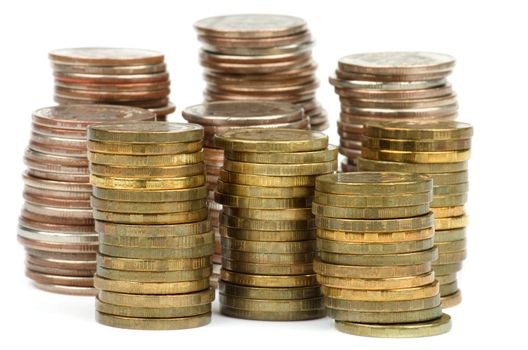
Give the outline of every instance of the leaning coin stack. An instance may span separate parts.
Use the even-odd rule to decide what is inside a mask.
[[[315,252],[315,229],[311,206],[316,176],[334,172],[337,167],[337,147],[329,146],[327,136],[319,132],[305,130],[248,128],[228,131],[216,136],[217,144],[224,149],[224,164],[220,174],[215,199],[224,206],[220,221],[220,228],[223,249],[220,291],[221,312],[226,315],[240,318],[266,320],[300,320],[318,318],[324,316],[323,302],[313,269],[313,259]]]
[[[313,39],[304,20],[296,17],[280,15],[247,14],[212,17],[200,20],[195,25],[202,48],[200,55],[200,61],[205,70],[204,77],[207,84],[204,94],[206,101],[225,100],[257,100],[290,102],[302,107],[310,119],[312,130],[325,130],[328,126],[327,114],[316,99],[316,93],[319,83],[315,75],[317,66],[312,57]]]
[[[155,114],[142,109],[122,106],[90,105],[70,105],[44,108],[38,110],[33,113],[31,139],[24,158],[27,168],[23,176],[25,185],[23,194],[25,201],[19,220],[18,239],[26,249],[26,274],[38,288],[53,292],[77,295],[94,295],[93,280],[96,264],[96,255],[98,238],[95,231],[90,203],[91,187],[89,183],[88,161],[86,155],[86,126],[109,121],[128,121],[155,120]]]
[[[222,210],[222,205],[214,201],[214,193],[217,188],[218,176],[223,164],[224,152],[214,144],[214,136],[228,130],[251,127],[266,128],[281,128],[310,129],[309,119],[304,114],[302,108],[289,103],[281,102],[251,101],[217,101],[188,107],[182,112],[183,116],[188,122],[202,125],[205,133],[204,142],[204,151],[207,177],[210,193],[208,204],[211,224],[215,233],[215,253],[213,257],[214,269],[212,277],[212,282],[217,285],[221,262],[221,247],[219,227],[219,221]]]
[[[211,272],[211,256],[213,252],[213,236],[208,219],[208,211],[206,206],[207,190],[205,181],[202,146],[203,130],[199,125],[162,122],[146,122],[133,124],[110,124],[91,127],[88,131],[88,157],[90,161],[90,180],[93,186],[92,204],[96,230],[99,234],[99,246],[94,284],[98,291],[96,303],[96,320],[102,324],[123,328],[152,329],[178,329],[202,326],[210,322],[211,312],[211,303],[214,298],[214,290],[208,286]]]
[[[112,104],[134,106],[148,109],[156,114],[159,120],[165,119],[167,115],[175,111],[175,106],[169,101],[170,83],[163,54],[155,51],[136,49],[114,48],[92,48],[76,48],[53,50],[49,54],[55,81],[55,101],[60,104]]]
[[[340,59],[335,74],[330,77],[330,83],[334,86],[341,103],[340,119],[338,123],[338,132],[340,136],[340,151],[347,159],[340,165],[344,172],[357,170],[357,159],[361,153],[362,129],[366,122],[394,120],[452,120],[456,118],[458,106],[456,96],[446,78],[452,72],[455,62],[454,58],[444,54],[421,52],[379,52],[349,55]]]
[[[456,306],[461,300],[461,294],[457,284],[457,272],[461,270],[462,262],[466,256],[466,226],[468,221],[464,206],[467,200],[468,182],[468,164],[473,128],[468,124],[454,121],[427,123],[395,121],[377,124],[368,124],[365,128],[365,136],[362,157],[358,159],[359,170],[378,171],[400,171],[426,174],[432,177],[434,185],[431,207],[435,217],[435,243],[439,252],[439,258],[434,263],[433,267],[440,285],[443,307]]]
[[[432,261],[436,259],[438,252],[434,244],[433,214],[428,207],[432,196],[432,180],[424,175],[404,173],[355,172],[320,176],[316,180],[313,208],[317,229],[317,243],[318,257],[314,263],[317,279],[321,284],[328,316],[335,319],[337,329],[344,332],[359,335],[381,337],[412,337],[434,335],[446,332],[450,329],[450,317],[442,313],[439,284],[432,269]]]

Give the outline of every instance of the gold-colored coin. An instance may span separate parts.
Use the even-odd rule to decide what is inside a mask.
[[[128,317],[112,315],[96,311],[96,321],[102,324],[113,327],[132,329],[159,330],[166,330],[185,329],[198,327],[206,325],[211,322],[211,313],[208,313],[196,316],[171,318],[144,318]]]
[[[222,236],[244,240],[257,241],[298,241],[315,239],[315,229],[303,230],[281,231],[280,232],[274,231],[251,230],[229,227],[221,224],[220,228],[220,232]]]
[[[327,316],[339,321],[381,324],[408,323],[424,322],[441,317],[442,313],[442,309],[440,305],[429,309],[408,311],[392,312],[373,312],[349,310],[343,310],[327,308]]]
[[[435,208],[431,208],[431,210],[434,214],[435,219],[452,217],[457,216],[465,215],[465,208],[462,204],[462,206],[440,207]]]
[[[429,272],[422,275],[403,277],[379,279],[363,278],[348,278],[328,276],[318,274],[317,279],[320,284],[330,287],[348,289],[371,290],[380,290],[397,289],[418,287],[433,283],[435,280],[434,272]]]
[[[205,171],[205,165],[203,161],[198,163],[185,165],[169,166],[143,167],[136,167],[107,165],[91,163],[89,167],[91,174],[103,177],[134,178],[147,178],[151,177],[158,178],[175,178],[199,175],[203,175]]]
[[[200,152],[163,155],[131,155],[111,154],[88,152],[88,160],[92,163],[113,166],[149,167],[166,166],[172,166],[192,164],[203,162],[204,158],[203,151],[198,151]]]
[[[217,191],[226,194],[238,196],[268,198],[291,198],[308,197],[313,196],[314,191],[312,187],[263,187],[243,185],[228,183],[218,180],[217,187]]]
[[[364,157],[357,157],[358,167],[359,171],[380,171],[403,172],[426,174],[433,176],[438,173],[449,173],[467,171],[468,167],[468,162],[466,161],[450,163],[412,163],[392,161],[385,161],[372,159],[368,159]]]
[[[429,211],[429,203],[414,206],[396,207],[374,208],[342,207],[323,205],[314,202],[312,205],[312,210],[314,215],[318,215],[328,217],[358,219],[376,219],[413,217],[427,214]]]
[[[183,224],[163,225],[144,225],[122,224],[109,222],[95,221],[95,228],[96,232],[103,233],[107,236],[113,235],[117,236],[134,237],[132,236],[149,237],[166,237],[192,235],[203,233],[211,230],[211,226],[209,220],[205,220],[201,221]]]
[[[166,143],[189,142],[199,141],[203,139],[203,127],[195,124],[167,122],[140,122],[140,123],[97,125],[89,127],[88,132],[88,138],[90,141],[111,142],[140,143],[155,143],[153,144]]]
[[[442,296],[454,294],[458,289],[458,284],[456,280],[450,283],[440,284],[440,293]]]
[[[434,296],[422,299],[395,301],[376,301],[348,300],[325,297],[325,306],[329,308],[341,310],[367,311],[370,312],[395,312],[410,311],[428,309],[439,306],[440,304],[440,295],[438,294]]]
[[[442,173],[428,174],[433,180],[434,186],[441,186],[458,184],[463,183],[467,183],[469,178],[467,170],[462,171],[447,173]]]
[[[415,121],[390,121],[385,123],[375,124],[368,124],[365,128],[365,135],[371,137],[395,139],[414,140],[441,140],[464,139],[470,139],[473,134],[473,128],[470,124],[454,121],[431,122]]]
[[[316,243],[314,240],[291,242],[269,242],[249,241],[234,239],[226,237],[222,237],[222,247],[225,249],[248,252],[277,254],[286,253],[302,253],[314,251]]]
[[[439,283],[436,281],[428,285],[417,287],[409,288],[386,290],[367,290],[345,289],[335,288],[322,285],[321,287],[323,294],[328,297],[349,300],[381,301],[409,300],[420,299],[431,297],[433,297],[439,293]]]
[[[441,285],[453,282],[457,280],[457,276],[456,273],[451,273],[453,274],[441,275],[436,275],[435,277]]]
[[[460,262],[454,262],[456,263],[451,263],[439,264],[433,263],[433,269],[437,275],[444,275],[459,272],[462,268],[462,263]]]
[[[467,251],[465,250],[460,250],[462,251],[447,252],[440,254],[439,252],[438,258],[435,262],[435,264],[441,265],[458,263],[461,262],[466,259],[467,255]],[[436,265],[434,267],[436,270]]]
[[[324,262],[319,259],[314,259],[314,269],[318,274],[327,276],[343,278],[376,279],[398,278],[412,276],[422,275],[431,271],[431,262],[426,262],[407,265],[385,266],[356,266],[331,264]]]
[[[447,333],[451,328],[451,320],[450,316],[446,314],[442,314],[442,316],[436,319],[424,322],[411,323],[381,324],[356,323],[336,321],[336,329],[342,332],[355,335],[375,337],[386,338],[407,338],[433,336]]]
[[[347,254],[339,254],[322,251],[318,251],[318,255],[321,260],[329,263],[341,265],[377,266],[392,265],[404,265],[419,264],[434,261],[438,259],[438,251],[436,247],[423,251],[408,253],[386,254],[359,254],[355,255]]]
[[[461,303],[462,299],[462,295],[460,290],[459,290],[454,293],[449,295],[443,296],[442,295],[441,302],[443,308],[447,308],[455,306]]]
[[[91,174],[90,177],[90,182],[93,186],[114,189],[122,189],[131,190],[136,189],[153,190],[170,189],[168,190],[176,189],[180,189],[196,187],[204,185],[205,181],[205,175],[199,175],[187,177],[169,178],[129,178],[107,177],[103,177]]]
[[[312,198],[301,197],[297,198],[269,198],[247,197],[224,194],[225,193],[215,192],[214,197],[215,201],[223,205],[231,207],[262,209],[277,209],[300,208],[310,208],[312,203]]]
[[[389,243],[355,243],[334,241],[321,239],[317,239],[317,250],[320,251],[342,254],[367,254],[372,255],[379,254],[384,255],[388,254],[407,253],[422,251],[432,248],[434,245],[434,239],[432,238],[422,240],[401,242]]]
[[[317,229],[317,238],[345,243],[384,243],[403,242],[428,239],[433,237],[435,233],[434,228],[431,227],[426,229],[410,231],[388,232],[373,232],[369,233],[340,231],[327,230],[323,229]]]
[[[281,153],[273,153],[265,152],[261,153],[255,152],[244,152],[228,151],[224,152],[225,158],[231,160],[242,162],[256,163],[277,164],[293,164],[316,163],[329,162],[337,159],[338,149],[335,145],[329,145],[327,149],[319,151],[305,152]]]
[[[118,257],[128,258],[151,259],[170,259],[193,258],[213,255],[214,251],[214,244],[207,244],[205,245],[182,249],[168,248],[140,248],[136,247],[132,249],[129,247],[114,246],[101,243],[99,245],[99,251],[101,254]]]
[[[460,139],[438,140],[416,140],[394,139],[384,139],[380,138],[366,137],[363,142],[364,147],[372,149],[380,149],[400,151],[428,152],[439,151],[447,151],[466,150],[471,148],[471,139]]]
[[[324,317],[326,313],[325,308],[301,311],[285,311],[265,312],[258,310],[245,310],[234,308],[220,304],[220,312],[224,315],[238,318],[254,320],[277,321],[295,321],[316,319]]]
[[[224,294],[220,294],[219,300],[221,304],[229,307],[244,310],[268,312],[282,312],[287,311],[292,312],[319,309],[323,307],[323,297],[318,297],[307,299],[290,299],[278,300],[256,299],[242,298]]]
[[[201,305],[211,303],[214,299],[215,295],[215,291],[212,287],[196,293],[173,295],[147,295],[127,294],[101,290],[98,295],[98,299],[103,302],[115,305],[134,307],[147,307],[158,308],[183,307]]]
[[[188,201],[207,198],[209,191],[206,185],[197,187],[175,190],[162,190],[158,191],[154,190],[145,191],[141,190],[121,190],[108,188],[94,187],[93,190],[93,196],[103,200],[127,202],[137,203],[138,202],[156,203],[169,202]]]
[[[113,257],[99,254],[97,256],[97,264],[102,267],[115,270],[136,271],[168,271],[191,270],[205,268],[211,266],[211,257],[207,256],[205,257],[182,259],[134,259]]]
[[[165,271],[128,271],[107,269],[101,266],[97,266],[97,275],[103,278],[114,280],[144,282],[171,282],[190,281],[208,278],[211,274],[212,270],[211,266],[199,269],[193,270]],[[100,292],[99,296],[101,296]]]
[[[256,263],[261,264],[277,264],[279,265],[301,263],[312,263],[316,252],[288,253],[271,253],[249,252],[225,249],[222,253],[222,256],[228,259],[240,262]]]
[[[246,173],[258,175],[273,176],[296,176],[300,175],[303,176],[326,174],[334,172],[336,170],[338,165],[337,160],[327,162],[315,163],[291,164],[276,164],[254,163],[247,163],[234,161],[226,159],[225,158],[223,168],[228,171],[239,173]]]
[[[466,215],[461,215],[461,216],[442,218],[435,218],[434,222],[435,226],[435,229],[442,230],[448,230],[466,227],[468,224],[468,216]]]
[[[304,220],[313,219],[313,215],[310,208],[305,208],[283,209],[262,209],[242,208],[224,207],[223,211],[226,215],[258,220],[269,220],[269,218],[273,218],[275,220]]]
[[[334,230],[356,232],[384,232],[405,231],[425,229],[433,226],[434,222],[434,217],[432,213],[412,218],[392,219],[375,219],[371,220],[355,219],[342,219],[322,217],[316,217],[316,221],[317,227],[329,230]]]
[[[226,295],[236,297],[251,299],[277,300],[300,299],[309,299],[319,297],[321,296],[321,292],[319,286],[292,288],[265,288],[241,286],[224,281],[219,281],[219,293]]]
[[[462,206],[466,203],[468,198],[468,193],[464,193],[462,194],[443,196],[434,196],[432,202],[430,203],[430,207],[433,208],[443,207]]]
[[[137,214],[170,213],[191,211],[198,210],[206,206],[206,198],[187,201],[167,202],[137,202],[115,201],[101,199],[92,196],[90,202],[93,209],[109,212]]]
[[[199,280],[176,282],[144,282],[124,281],[120,281],[102,278],[102,277],[95,275],[93,282],[96,289],[110,291],[121,293],[136,294],[152,294],[156,295],[177,294],[197,292],[198,291],[203,290],[209,287],[209,278],[206,278]]]
[[[264,176],[231,172],[221,169],[219,173],[219,179],[226,183],[230,183],[253,186],[270,187],[311,187],[315,186],[315,175],[311,176]]]
[[[222,267],[227,270],[242,273],[258,275],[283,276],[294,275],[310,274],[314,273],[312,262],[306,263],[284,264],[266,264],[243,262],[229,259],[225,257],[222,257]]]
[[[393,195],[345,195],[325,193],[319,191],[315,191],[315,195],[314,202],[323,205],[338,207],[357,207],[361,208],[365,207],[369,208],[398,207],[415,206],[429,203],[432,199],[432,193],[430,190],[427,192],[422,192],[409,194]]]
[[[460,229],[444,230],[435,230],[435,243],[446,242],[448,242],[458,240],[465,239],[466,235],[466,229],[464,228],[458,228]]]
[[[101,243],[115,246],[128,247],[132,249],[136,247],[143,248],[151,248],[155,249],[160,248],[174,248],[179,249],[190,248],[201,245],[213,243],[214,239],[213,231],[208,232],[194,235],[192,235],[165,237],[133,236],[125,236],[107,235],[104,233],[99,233],[99,242]]]
[[[201,151],[203,147],[203,143],[200,139],[199,141],[189,142],[161,143],[154,143],[150,144],[146,143],[136,143],[114,142],[106,142],[88,141],[87,143],[88,151],[99,153],[134,155],[162,155],[186,153],[192,153]]]
[[[215,144],[226,151],[251,152],[267,152],[271,153],[282,152],[306,152],[323,150],[328,147],[328,137],[324,134],[320,132],[305,130],[275,128],[271,129],[263,128],[246,128],[227,131],[215,136]]]
[[[307,287],[317,285],[316,277],[315,274],[309,274],[290,276],[280,276],[258,275],[239,273],[221,269],[221,279],[234,284],[255,287],[267,287],[272,288],[276,287],[280,288],[295,287]]]
[[[106,212],[97,210],[93,210],[93,215],[96,220],[106,221],[129,224],[169,224],[186,223],[204,220],[207,219],[208,209],[204,207],[204,208],[192,211],[177,213],[153,214],[122,213]]]
[[[297,220],[279,220],[275,221],[250,219],[241,217],[231,216],[224,214],[220,215],[220,221],[221,225],[251,230],[274,231],[280,231],[284,230],[287,231],[309,229],[315,228],[314,221],[313,219]]]
[[[186,317],[198,315],[211,312],[211,304],[206,304],[189,306],[179,307],[162,307],[158,308],[154,307],[132,307],[119,305],[115,305],[103,302],[96,298],[96,311],[106,314],[128,317],[146,318],[150,318],[154,319],[159,318],[163,319],[166,318],[173,318]]]
[[[458,151],[428,152],[413,152],[401,151],[375,150],[365,148],[362,151],[362,157],[370,159],[379,160],[400,162],[419,163],[456,163],[466,161],[470,158],[470,150]]]
[[[434,196],[440,195],[439,196],[451,195],[462,194],[468,192],[469,188],[467,181],[466,183],[461,183],[448,185],[434,186],[433,193]]]
[[[438,248],[439,254],[440,254],[459,251],[467,249],[466,248],[466,242],[465,238],[460,240],[455,240],[447,242],[435,242],[435,246]]]
[[[426,192],[431,190],[433,186],[432,180],[428,176],[417,174],[385,172],[352,172],[348,173],[329,174],[317,177],[315,187],[316,191],[327,193],[344,194],[369,195],[391,195],[395,193],[409,193]]]

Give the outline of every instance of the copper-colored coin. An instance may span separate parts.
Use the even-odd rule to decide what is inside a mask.
[[[166,71],[166,63],[160,63],[141,65],[118,66],[114,65],[109,66],[87,65],[72,64],[52,61],[51,64],[53,71],[68,73],[94,74],[113,75],[149,74],[162,72]]]

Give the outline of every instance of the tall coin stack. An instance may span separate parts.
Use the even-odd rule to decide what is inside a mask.
[[[449,331],[451,324],[449,316],[442,313],[439,284],[432,269],[432,262],[439,254],[434,244],[433,213],[428,209],[432,194],[432,182],[429,177],[416,174],[372,172],[355,172],[320,176],[316,180],[313,212],[316,216],[318,258],[314,263],[317,279],[321,284],[328,316],[335,319],[337,329],[350,334],[379,337],[414,337],[440,334]]]
[[[38,288],[52,292],[79,295],[94,295],[93,276],[96,266],[96,255],[98,238],[95,231],[90,202],[91,187],[89,180],[88,161],[86,155],[86,130],[87,126],[103,122],[155,120],[155,115],[143,109],[123,106],[89,105],[71,105],[43,108],[33,112],[31,137],[24,158],[27,169],[23,176],[25,185],[23,194],[25,201],[19,220],[18,239],[26,249],[26,274]]]
[[[169,101],[170,83],[163,54],[155,51],[138,49],[89,47],[81,48],[62,49],[51,51],[49,55],[55,81],[55,89],[54,100],[60,104],[112,104],[133,106],[145,108],[155,113],[159,120],[165,119],[167,115],[175,111],[175,106]]]
[[[88,142],[90,166],[90,180],[94,187],[91,202],[94,214],[96,230],[99,234],[99,246],[95,286],[98,290],[96,304],[96,320],[103,324],[116,327],[140,329],[178,329],[202,326],[210,322],[211,312],[211,303],[214,298],[214,289],[209,287],[213,246],[213,236],[208,219],[208,211],[206,206],[207,188],[205,181],[202,146],[203,130],[199,125],[160,122],[102,125],[91,127],[88,132]]]
[[[347,159],[340,165],[344,172],[357,170],[357,159],[361,153],[362,128],[365,123],[392,120],[452,120],[456,118],[458,108],[456,96],[446,78],[452,72],[455,62],[454,58],[444,54],[421,52],[380,52],[356,54],[339,59],[337,71],[329,79],[339,97],[341,104],[340,120],[338,122],[338,132],[340,136],[340,151]]]
[[[304,114],[302,108],[289,103],[279,102],[253,101],[219,101],[190,106],[182,112],[183,116],[188,122],[202,125],[205,133],[204,142],[204,149],[207,181],[210,192],[208,203],[211,224],[215,233],[215,254],[213,258],[213,269],[212,282],[217,285],[221,263],[221,247],[219,227],[219,223],[222,205],[214,201],[214,193],[217,188],[218,176],[223,164],[224,152],[214,144],[214,136],[225,131],[247,127],[308,129],[310,127],[309,120]]]
[[[468,182],[468,162],[473,131],[469,124],[454,121],[427,123],[394,121],[380,124],[370,124],[366,126],[363,152],[359,162],[359,170],[388,171],[400,171],[426,174],[432,177],[434,186],[431,208],[435,216],[435,244],[438,248],[439,256],[433,267],[440,285],[443,306],[448,307],[460,304],[461,294],[457,284],[457,272],[461,270],[463,261],[466,256],[466,226],[468,222],[464,206],[467,200]]]
[[[259,14],[243,14],[212,17],[200,20],[194,24],[202,46],[200,61],[205,70],[204,75],[207,85],[204,94],[206,101],[223,100],[258,100],[290,102],[302,107],[310,119],[312,130],[325,130],[328,126],[327,114],[316,99],[316,93],[319,83],[315,75],[317,66],[312,57],[313,39],[303,19],[291,16]]]
[[[224,163],[220,174],[215,199],[224,206],[220,221],[223,253],[220,286],[221,312],[226,315],[240,318],[264,320],[300,320],[318,318],[324,316],[323,302],[313,269],[313,259],[315,252],[315,227],[311,207],[316,176],[334,172],[337,167],[337,147],[329,146],[327,136],[319,132],[288,129],[265,129],[249,128],[228,131],[216,136],[217,144],[224,149]]]

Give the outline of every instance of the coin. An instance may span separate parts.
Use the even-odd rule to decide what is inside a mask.
[[[94,278],[94,285],[97,289],[122,293],[136,294],[159,295],[190,293],[206,289],[209,285],[209,278],[191,281],[171,282],[144,282],[122,281],[106,279],[96,275]]]
[[[206,207],[197,210],[182,212],[174,212],[157,214],[127,213],[121,213],[100,211],[95,209],[93,211],[93,215],[94,219],[102,221],[109,221],[118,223],[133,224],[171,224],[186,223],[205,220],[207,217],[208,212]]]
[[[165,155],[149,155],[145,156],[139,155],[128,155],[96,153],[88,151],[88,157],[89,161],[96,164],[100,164],[114,166],[151,167],[162,166],[175,166],[180,165],[195,164],[203,161],[203,152],[186,153]]]
[[[118,223],[98,221],[95,222],[95,228],[97,232],[103,233],[107,236],[114,235],[118,236],[131,237],[137,236],[142,237],[146,236],[151,237],[166,237],[191,235],[198,234],[210,231],[211,227],[209,220],[204,220],[200,221],[181,224],[175,224],[169,225],[165,224],[161,225],[124,224]]]
[[[396,139],[421,140],[439,140],[462,139],[469,139],[473,134],[473,129],[470,124],[459,122],[449,122],[421,123],[402,121],[394,121],[392,122],[386,123],[381,127],[375,124],[368,125],[365,129],[365,135],[372,137],[383,137]]]
[[[433,213],[428,214],[411,218],[367,220],[355,219],[343,219],[323,217],[316,217],[316,221],[317,227],[330,230],[337,230],[355,232],[405,231],[424,229],[433,226]]]
[[[440,305],[440,295],[435,295],[437,296],[421,299],[398,301],[362,301],[331,298],[325,298],[325,306],[332,309],[341,310],[353,310],[365,312],[392,312],[413,311],[433,308]]]
[[[249,299],[283,300],[288,299],[309,299],[319,297],[321,296],[321,294],[319,286],[292,288],[265,288],[241,286],[224,281],[220,281],[219,286],[220,294]]]
[[[114,124],[105,126],[96,126],[89,128],[88,133],[89,140],[95,141],[143,143],[161,143],[188,142],[199,141],[203,136],[203,128],[197,125],[190,124],[163,122],[155,123]]]
[[[415,152],[395,151],[363,149],[362,152],[362,156],[369,159],[414,163],[456,163],[466,161],[470,158],[470,150],[460,151],[430,152]]]
[[[117,63],[126,65],[151,64],[162,63],[164,58],[162,54],[154,51],[137,49],[107,48],[98,48],[94,47],[90,48],[74,48],[54,50],[49,53],[49,58],[54,61],[66,64],[81,64],[101,66],[113,65]]]
[[[120,190],[109,188],[104,188],[94,187],[93,192],[93,196],[103,200],[114,201],[138,203],[138,202],[155,203],[169,202],[190,201],[205,198],[207,197],[208,190],[206,186],[200,186],[198,187],[188,188],[177,190],[151,190],[147,191],[135,190]]]
[[[105,211],[123,213],[141,213],[145,214],[156,213],[163,213],[178,212],[193,211],[205,207],[206,202],[206,198],[187,201],[167,202],[146,202],[140,203],[117,201],[104,200],[96,197],[91,197],[91,204],[93,208],[101,211]]]
[[[136,329],[164,330],[173,329],[183,329],[199,327],[210,323],[211,317],[211,312],[196,316],[171,318],[145,318],[127,317],[107,314],[97,311],[96,312],[96,318],[97,322],[109,326],[121,328]]]
[[[168,271],[191,270],[204,268],[210,266],[211,261],[211,257],[205,257],[181,259],[134,259],[114,257],[98,254],[97,259],[97,263],[104,268],[116,270],[135,271]]]
[[[227,257],[223,256],[221,263],[223,269],[249,274],[276,276],[280,276],[280,277],[292,275],[309,274],[314,272],[312,263],[301,263],[297,262],[294,264],[271,264],[251,263],[228,259]]]
[[[432,238],[435,233],[433,227],[425,229],[412,231],[386,232],[375,232],[371,233],[339,231],[333,230],[317,229],[317,237],[321,239],[346,243],[348,242],[353,243],[380,243],[403,242],[427,239]],[[436,241],[436,235],[435,237],[435,243]]]
[[[341,254],[322,251],[318,252],[318,255],[321,260],[329,263],[341,265],[377,266],[390,265],[402,265],[419,264],[438,260],[438,252],[437,248],[432,248],[427,250],[417,252],[389,254]]]
[[[104,177],[92,174],[90,177],[90,181],[94,186],[98,187],[114,189],[135,190],[133,189],[154,190],[168,189],[166,190],[182,189],[201,186],[205,183],[205,175],[198,175],[187,177],[165,178],[135,178],[113,177]]]
[[[224,236],[243,240],[258,241],[294,241],[315,239],[315,232],[313,229],[307,230],[279,231],[281,232],[273,231],[250,230],[231,227],[223,225],[220,228],[220,233]]]
[[[330,308],[327,308],[327,315],[331,318],[333,318],[337,321],[357,322],[366,323],[379,323],[383,324],[400,323],[408,323],[423,322],[441,317],[442,313],[442,309],[440,305],[429,309],[395,312],[376,312],[360,311],[342,310]]]
[[[421,240],[401,242],[391,243],[355,243],[331,241],[318,238],[317,241],[317,249],[321,252],[329,252],[339,254],[369,254],[373,255],[378,254],[384,255],[385,254],[408,253],[430,249],[434,246],[434,242],[433,238]]]
[[[195,293],[175,295],[140,295],[119,293],[101,290],[98,296],[98,300],[109,304],[132,307],[150,307],[157,308],[174,307],[172,308],[210,304],[215,296],[215,290],[209,287],[208,289]]]
[[[311,196],[313,192],[313,187],[263,187],[243,185],[226,182],[219,179],[217,189],[218,192],[237,196],[266,198],[297,198]]]
[[[221,272],[221,276],[222,280],[235,284],[248,286],[261,287],[276,287],[280,288],[295,287],[308,287],[316,284],[315,274],[310,274],[287,276],[274,276],[262,275],[246,274],[229,271],[222,269]]]
[[[128,155],[155,155],[189,153],[199,152],[203,146],[203,142],[199,141],[189,142],[167,143],[159,144],[123,143],[119,143],[88,141],[87,146],[89,151],[96,153],[121,154]]]
[[[319,191],[315,192],[314,202],[322,205],[336,207],[352,207],[356,208],[367,207],[362,209],[392,207],[399,207],[416,206],[431,202],[432,196],[432,192],[420,192],[409,194],[402,194],[398,196],[388,194],[374,195],[367,195],[361,196],[350,194],[344,194],[326,193]]]
[[[169,248],[182,249],[205,244],[209,244],[213,242],[213,236],[212,232],[208,232],[199,234],[170,237],[160,237],[138,236],[125,236],[107,235],[101,232],[99,235],[99,242],[110,245],[134,248],[134,247],[143,248]]]
[[[330,144],[327,149],[320,151],[285,153],[260,153],[254,152],[250,153],[246,152],[226,151],[224,154],[226,159],[242,162],[257,163],[266,163],[273,164],[278,163],[282,164],[297,163],[320,163],[334,160],[337,156],[337,148]]]
[[[246,310],[234,308],[221,304],[220,308],[220,312],[225,315],[238,318],[254,320],[279,321],[295,321],[315,319],[320,318],[325,316],[326,312],[324,308],[298,311],[282,311],[266,312],[258,310]]]
[[[350,300],[380,301],[395,300],[408,300],[421,299],[436,296],[439,292],[439,283],[436,281],[428,285],[419,287],[385,290],[371,290],[343,289],[324,286],[320,286],[324,295],[329,297]]]
[[[351,278],[379,279],[396,278],[411,276],[421,275],[431,271],[431,262],[427,262],[416,264],[388,266],[363,266],[343,265],[326,263],[319,259],[314,259],[314,269],[318,274],[332,277]]]
[[[127,317],[150,318],[169,318],[186,317],[198,315],[211,312],[211,304],[206,304],[189,306],[171,307],[162,307],[158,308],[152,307],[132,307],[119,305],[115,305],[103,302],[96,298],[96,311],[107,314]]]
[[[315,176],[306,176],[302,175],[298,176],[264,176],[231,172],[222,169],[219,174],[219,179],[227,183],[232,183],[251,186],[274,187],[294,187],[315,186]]]
[[[409,217],[423,215],[429,213],[429,204],[424,204],[415,206],[397,207],[375,208],[351,208],[320,205],[315,202],[312,205],[314,215],[319,215],[327,217],[348,218],[353,218],[378,219],[398,217]]]

